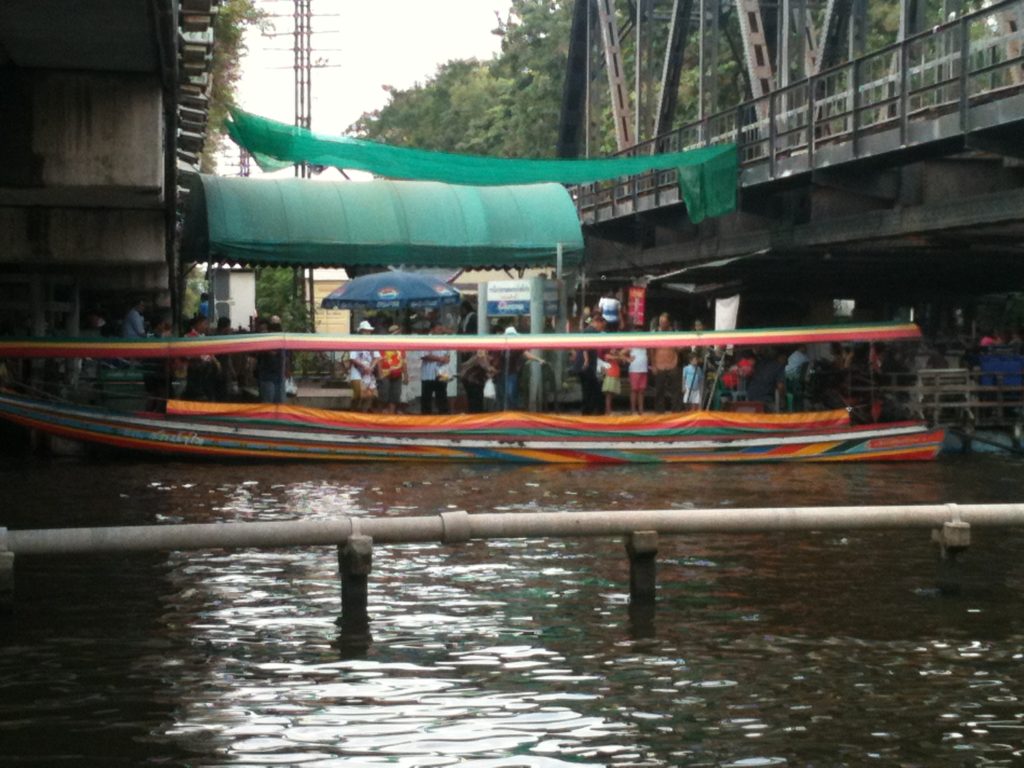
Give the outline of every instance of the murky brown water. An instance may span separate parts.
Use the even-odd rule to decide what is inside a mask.
[[[476,542],[455,548],[433,545],[376,547],[371,587],[372,641],[362,645],[340,635],[336,555],[334,549],[156,554],[115,557],[19,558],[15,615],[0,621],[0,744],[5,764],[135,765],[484,766],[971,766],[1024,764],[1024,531],[975,531],[960,597],[938,594],[934,551],[925,532],[786,534],[663,538],[659,560],[659,603],[654,618],[629,612],[622,542],[609,540]],[[10,528],[422,514],[453,508],[475,511],[1022,500],[1024,462],[974,455],[924,465],[560,468],[323,465],[225,466],[153,462],[41,461],[0,464],[0,523]]]

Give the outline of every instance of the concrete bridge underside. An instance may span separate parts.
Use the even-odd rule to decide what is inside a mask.
[[[195,165],[205,137],[216,0],[95,0],[74,4],[64,0],[4,0],[0,5],[0,333],[77,333],[81,311],[101,307],[115,316],[140,297],[173,307],[177,272],[175,245],[179,163],[187,169]]]
[[[6,288],[8,308],[19,296],[28,301],[28,285],[41,280],[47,293],[60,284],[101,291],[166,292],[168,285],[165,95],[173,77],[173,65],[168,72],[166,53],[176,56],[171,4],[96,0],[70,8],[61,2],[10,0],[0,5],[0,232],[0,283]]]
[[[587,227],[587,272],[592,277],[672,276],[674,282],[797,294],[821,294],[851,298],[914,298],[978,294],[1017,289],[1024,284],[1024,166],[1014,159],[983,153],[966,153],[863,173],[857,168],[815,174],[799,182],[742,191],[738,212],[694,226],[687,221],[685,208],[678,204]]]

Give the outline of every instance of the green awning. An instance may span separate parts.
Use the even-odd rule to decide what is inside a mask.
[[[246,178],[202,175],[190,195],[182,239],[183,261],[270,265],[355,267],[368,266],[521,267],[554,265],[559,244],[566,265],[579,263],[583,242],[577,211],[566,189],[558,184],[480,187],[458,186],[434,182],[350,181],[317,181],[295,178]]]
[[[235,109],[226,127],[234,141],[251,153],[263,170],[275,170],[301,161],[309,164],[368,171],[387,178],[429,180],[458,184],[487,185],[511,185],[553,182],[568,184],[584,184],[660,170],[677,169],[680,188],[690,220],[696,223],[709,216],[718,216],[735,210],[738,166],[736,147],[732,144],[718,145],[682,152],[630,157],[623,156],[574,160],[515,159],[453,154],[390,146],[343,136],[326,136]]]

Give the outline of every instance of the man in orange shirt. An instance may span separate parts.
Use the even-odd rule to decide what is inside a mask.
[[[387,413],[396,413],[398,407],[401,403],[402,385],[408,383],[408,371],[405,351],[397,350],[389,350],[381,353],[378,369],[380,378],[378,396]],[[389,327],[389,334],[397,334],[401,330],[397,324]]]

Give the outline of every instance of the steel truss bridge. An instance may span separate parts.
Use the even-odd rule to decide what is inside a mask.
[[[925,255],[946,287],[961,286],[953,253],[985,246],[985,254],[974,254],[1007,278],[1024,277],[1024,149],[1024,0],[1006,0],[910,35],[916,7],[911,0],[901,3],[901,38],[889,45],[827,66],[844,46],[848,55],[863,45],[865,3],[860,0],[830,0],[823,12],[824,43],[816,48],[809,21],[796,56],[781,43],[794,37],[781,23],[767,31],[757,0],[736,0],[751,99],[635,142],[644,121],[624,112],[630,101],[615,96],[617,85],[609,74],[620,154],[643,154],[684,150],[719,143],[734,143],[738,146],[740,213],[699,227],[687,224],[673,169],[574,189],[580,214],[593,244],[591,263],[601,273],[657,272],[672,267],[697,279],[729,279],[744,271],[764,277],[767,269],[784,281],[811,270],[827,256],[833,284],[854,277],[882,263],[891,277],[913,279]],[[676,87],[682,54],[667,51],[656,118],[648,123],[658,129],[676,107],[663,89]],[[570,110],[572,77],[567,79],[560,150],[572,151],[573,119],[586,110]],[[794,14],[797,0],[779,0],[776,19],[809,20],[805,4]],[[686,10],[687,2],[675,1],[672,19]],[[605,60],[621,69],[605,42]],[[785,76],[799,68],[809,73],[797,80]],[[703,84],[700,95],[702,112],[710,86]],[[700,81],[709,80],[702,61]]]

